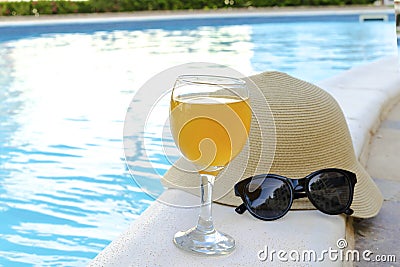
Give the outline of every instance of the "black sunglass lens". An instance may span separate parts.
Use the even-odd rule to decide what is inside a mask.
[[[291,190],[288,184],[283,181],[282,180],[268,177],[264,178],[254,179],[249,183],[248,183],[245,189],[245,193],[246,201],[249,207],[253,213],[263,218],[268,219],[274,219],[279,217],[285,214],[290,206],[291,200]]]
[[[333,214],[338,214],[344,211],[347,207],[349,205],[351,193],[351,187],[349,179],[346,175],[338,172],[325,172],[317,175],[310,179],[308,187],[309,192],[312,199],[317,208],[328,213]]]

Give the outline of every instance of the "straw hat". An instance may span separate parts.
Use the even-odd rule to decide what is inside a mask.
[[[236,182],[256,174],[267,173],[273,173],[296,179],[304,177],[314,171],[325,168],[339,168],[348,170],[356,173],[357,179],[352,206],[354,211],[353,216],[363,218],[374,217],[379,211],[383,201],[381,193],[369,175],[356,158],[349,130],[342,111],[332,96],[320,88],[314,85],[279,72],[266,72],[246,78],[250,91],[250,101],[253,112],[253,116],[248,144],[242,151],[217,177],[214,188],[213,199],[219,203],[234,206],[240,205],[242,201],[233,194],[233,187]],[[199,176],[196,172],[186,171],[188,163],[182,157],[168,171],[162,179],[164,186],[171,188],[179,188],[194,194],[199,194]],[[292,209],[314,209],[310,202],[306,199],[294,201]]]

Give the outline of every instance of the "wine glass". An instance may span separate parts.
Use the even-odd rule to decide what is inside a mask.
[[[235,246],[235,240],[230,236],[215,229],[212,218],[212,193],[215,177],[242,149],[247,141],[250,128],[251,116],[251,109],[249,103],[249,93],[244,80],[238,78],[209,75],[181,75],[176,79],[171,97],[170,112],[170,126],[175,143],[185,158],[194,164],[201,177],[200,194],[201,201],[200,212],[196,226],[186,231],[176,233],[174,237],[174,244],[183,250],[210,255],[222,255],[231,253]]]

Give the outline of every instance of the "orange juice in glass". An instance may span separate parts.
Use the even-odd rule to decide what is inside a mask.
[[[251,110],[249,102],[249,95],[246,84],[243,80],[235,78],[207,75],[183,75],[178,77],[175,83],[171,98],[170,111],[170,125],[172,134],[176,144],[183,155],[197,166],[201,179],[201,206],[197,226],[186,231],[177,233],[174,238],[174,242],[179,248],[196,253],[217,255],[230,253],[235,248],[235,242],[233,238],[216,230],[213,224],[211,211],[212,189],[216,175],[240,152],[247,141],[251,120]]]

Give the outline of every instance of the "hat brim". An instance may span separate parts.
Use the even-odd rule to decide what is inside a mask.
[[[377,215],[383,203],[383,197],[379,189],[375,183],[362,165],[357,161],[352,170],[357,176],[357,181],[354,192],[353,201],[351,207],[354,211],[352,216],[360,218],[368,218],[373,217]]]

